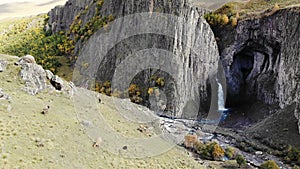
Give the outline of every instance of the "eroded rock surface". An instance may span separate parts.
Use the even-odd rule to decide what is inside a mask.
[[[120,42],[115,43],[107,53],[102,61],[98,59],[98,55],[103,51],[99,45],[109,43],[102,40],[97,34],[91,37],[85,48],[81,52],[80,56],[85,57],[91,55],[96,55],[92,59],[84,62],[89,63],[89,67],[82,71],[90,72],[98,68],[97,74],[85,75],[103,82],[112,80],[116,72],[122,61],[139,53],[138,56],[153,55],[152,50],[147,52],[142,50],[154,48],[169,52],[174,55],[171,60],[176,64],[172,65],[166,62],[165,65],[170,65],[172,69],[176,69],[175,73],[170,73],[163,70],[147,70],[138,73],[137,76],[130,80],[137,83],[142,88],[146,88],[150,85],[144,82],[153,75],[156,74],[166,79],[165,89],[161,90],[166,96],[166,109],[162,113],[168,116],[189,118],[196,119],[202,114],[207,114],[210,107],[210,75],[216,74],[218,67],[219,56],[214,36],[208,24],[202,16],[207,10],[191,6],[188,1],[182,0],[177,1],[159,0],[148,1],[140,0],[134,1],[124,0],[115,0],[111,1],[105,1],[101,9],[101,15],[106,16],[111,15],[118,19],[131,14],[135,14],[145,12],[151,13],[158,12],[175,15],[183,19],[181,22],[170,22],[167,26],[162,23],[154,26],[158,28],[168,28],[172,36],[163,35],[156,32],[141,33],[135,31],[136,35],[131,35]],[[53,32],[65,31],[69,29],[72,22],[75,16],[84,10],[85,5],[89,5],[89,9],[86,14],[80,17],[84,25],[95,13],[95,4],[88,1],[69,0],[65,7],[58,7],[49,12],[50,17],[48,22]],[[147,30],[147,19],[142,22],[137,22],[129,24],[124,20],[124,23],[112,28],[123,32],[118,32],[118,36],[122,34],[129,35],[129,31],[125,32],[125,30],[133,30],[133,28],[142,27],[141,30]],[[139,60],[135,60],[136,68],[140,67],[143,63],[147,64],[153,62],[153,58]],[[90,86],[89,82],[83,80],[73,82],[78,86],[86,87]],[[83,46],[80,43],[75,45],[75,53],[78,53],[79,48]],[[163,53],[156,53],[158,59]],[[123,77],[130,76],[124,71]],[[151,14],[147,14],[150,21]],[[147,96],[142,99],[147,100]],[[111,42],[114,38],[110,37]],[[155,18],[153,13],[153,19]]]

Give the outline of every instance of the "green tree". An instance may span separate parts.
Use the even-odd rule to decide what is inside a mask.
[[[271,160],[269,160],[265,162],[259,167],[262,169],[280,169],[278,165],[277,165],[275,161]]]
[[[244,156],[239,154],[238,156],[237,154],[236,161],[240,168],[241,167],[246,165],[246,161],[244,157]]]

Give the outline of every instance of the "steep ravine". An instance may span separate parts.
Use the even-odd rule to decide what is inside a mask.
[[[246,116],[249,123],[262,121],[251,129],[269,131],[270,125],[265,126],[262,120],[268,117],[269,121],[277,121],[271,114],[285,114],[292,118],[292,125],[288,133],[297,132],[297,117],[299,121],[298,127],[300,127],[299,110],[292,105],[299,108],[300,92],[300,54],[299,50],[300,36],[299,30],[300,10],[298,6],[282,9],[271,15],[261,16],[254,16],[239,20],[238,25],[234,28],[227,26],[219,28],[213,27],[213,33],[209,28],[205,20],[201,17],[206,10],[191,6],[187,1],[183,0],[173,2],[165,0],[141,1],[128,1],[114,0],[112,1],[105,1],[101,9],[103,16],[113,15],[117,19],[130,14],[145,12],[161,12],[183,17],[191,25],[175,25],[172,29],[176,38],[159,35],[154,32],[147,34],[141,34],[124,39],[109,49],[103,60],[93,60],[89,62],[98,63],[88,69],[98,69],[97,73],[88,78],[95,78],[101,81],[111,80],[120,62],[145,49],[154,48],[170,51],[176,55],[174,59],[179,65],[177,74],[172,74],[159,70],[146,70],[138,74],[132,81],[145,87],[150,84],[144,83],[150,77],[155,74],[169,80],[171,85],[175,78],[177,83],[175,89],[167,89],[171,94],[167,96],[168,100],[166,104],[167,109],[164,114],[170,116],[189,118],[199,118],[208,112],[211,98],[211,82],[208,75],[213,74],[217,71],[219,54],[213,50],[216,46],[213,35],[217,36],[219,50],[227,81],[227,107],[237,110],[237,117]],[[71,0],[63,7],[57,7],[49,12],[49,24],[52,32],[64,31],[68,30],[76,15],[85,9],[87,5],[89,9],[86,14],[82,16],[82,22],[86,23],[95,13],[95,3],[88,1]],[[103,43],[98,35],[94,35],[80,54],[83,44],[76,44],[75,51],[81,55],[94,55],[98,53],[87,49],[97,49],[97,45]],[[191,99],[199,104],[197,108],[184,109]],[[191,44],[191,48],[201,49],[195,56],[191,49],[184,44]],[[282,120],[282,124],[279,126],[280,130],[291,120]],[[128,25],[124,23],[118,27],[120,31]],[[87,81],[77,81],[77,85],[83,85]],[[199,27],[203,32],[196,31]],[[192,97],[198,92],[197,98]],[[190,73],[194,78],[188,77]],[[295,139],[300,139],[296,134]],[[183,93],[179,97],[178,93]],[[267,134],[262,131],[262,135]],[[193,23],[194,18],[197,22]]]

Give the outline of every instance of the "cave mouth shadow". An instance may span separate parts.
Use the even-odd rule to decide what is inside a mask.
[[[278,102],[272,100],[275,95],[274,90],[276,83],[277,72],[273,68],[278,66],[280,57],[279,54],[281,50],[280,44],[277,42],[270,44],[262,44],[249,40],[234,54],[232,63],[227,73],[227,91],[226,108],[228,108],[232,111],[229,120],[227,120],[226,125],[232,128],[238,127],[242,125],[247,126],[260,121],[275,111],[279,109]]]
[[[245,48],[242,50],[233,57],[233,63],[231,66],[232,74],[232,78],[234,85],[233,87],[229,85],[228,91],[228,95],[226,105],[226,107],[238,107],[242,106],[246,104],[252,103],[256,101],[255,96],[249,94],[248,90],[249,90],[248,78],[253,69],[254,65],[254,51],[250,48]]]

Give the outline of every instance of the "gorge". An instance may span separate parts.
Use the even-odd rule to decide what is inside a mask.
[[[237,27],[227,26],[212,26],[212,31],[202,16],[209,11],[197,6],[190,6],[189,2],[184,0],[173,2],[163,0],[145,1],[115,1],[104,1],[100,11],[103,16],[113,15],[117,20],[127,15],[144,12],[149,12],[150,6],[152,12],[160,12],[182,17],[189,26],[172,24],[169,28],[172,36],[159,35],[154,32],[132,36],[124,39],[108,50],[99,67],[90,66],[91,69],[98,69],[98,73],[90,77],[103,81],[111,81],[118,66],[127,57],[147,48],[156,48],[168,51],[174,54],[174,62],[180,65],[176,74],[169,74],[158,69],[150,69],[140,73],[133,80],[143,88],[150,87],[145,81],[154,75],[169,79],[165,86],[174,85],[174,79],[176,83],[175,88],[169,88],[165,91],[168,99],[164,115],[175,117],[197,119],[205,118],[208,112],[217,110],[218,104],[211,99],[217,97],[215,90],[217,86],[216,82],[212,82],[210,75],[216,76],[220,69],[219,58],[224,69],[227,83],[227,90],[226,107],[232,108],[246,116],[253,122],[258,122],[280,110],[285,112],[285,108],[292,106],[292,111],[286,112],[294,118],[295,128],[299,119],[299,112],[296,108],[299,103],[299,76],[300,72],[299,33],[299,6],[286,7],[271,14],[264,13],[239,20]],[[84,15],[80,15],[83,24],[94,16],[96,4],[90,1],[69,0],[64,7],[57,7],[50,11],[48,25],[53,33],[68,30],[73,22],[73,18],[88,6],[89,10]],[[80,51],[82,42],[75,43],[75,53],[81,55],[95,55],[95,52],[90,52],[86,49],[96,49],[98,44],[108,42],[101,42],[100,36],[95,35],[91,37],[84,50]],[[121,30],[126,28],[127,23],[117,25],[116,29]],[[192,98],[191,105],[187,110],[185,105],[190,105],[188,100]],[[186,77],[189,73],[193,77]],[[215,36],[218,41],[214,42]],[[162,24],[156,26],[166,26]],[[147,96],[142,99],[147,100]],[[219,52],[214,51],[218,48]]]

